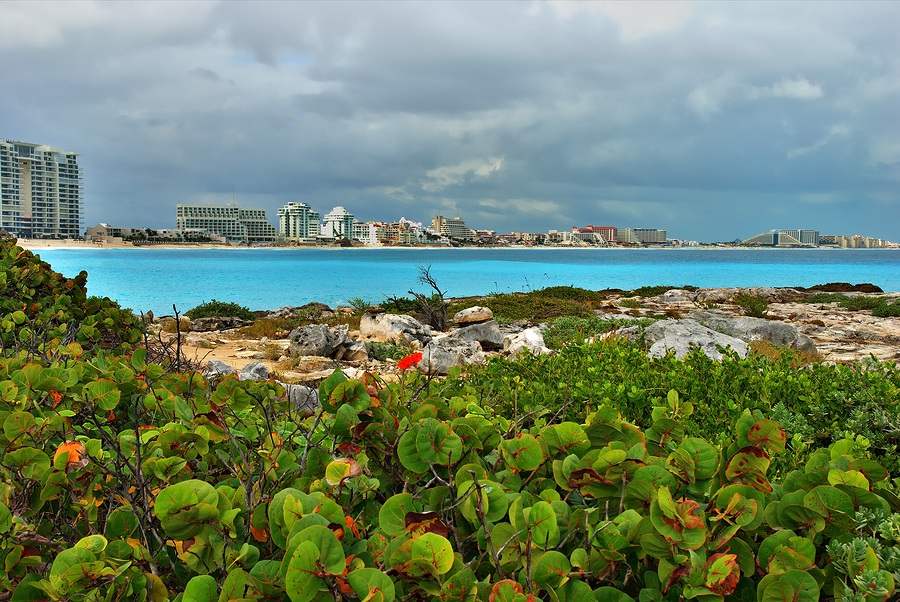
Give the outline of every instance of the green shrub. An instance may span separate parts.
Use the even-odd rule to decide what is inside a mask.
[[[405,314],[419,310],[419,305],[416,300],[405,297],[389,297],[379,304],[379,305],[385,312],[395,314]]]
[[[852,311],[869,310],[873,310],[886,304],[884,299],[877,297],[870,297],[859,295],[847,298],[846,298],[841,302],[841,306]]]
[[[496,317],[508,320],[547,320],[562,316],[589,317],[593,315],[593,306],[602,302],[604,298],[602,294],[570,286],[556,286],[523,293],[504,293],[485,298],[460,300],[452,303],[447,313],[451,315],[463,309],[478,305],[490,308]]]
[[[570,343],[578,343],[626,326],[637,325],[645,326],[653,322],[650,320],[627,321],[623,320],[607,320],[594,316],[586,317],[564,316],[552,321],[550,325],[543,333],[545,344],[552,349],[559,349]]]
[[[895,301],[889,304],[886,299],[879,297],[868,297],[860,295],[852,297],[829,293],[818,293],[806,299],[805,303],[829,303],[838,302],[842,307],[852,311],[871,310],[873,315],[877,317],[896,317],[900,316],[900,301]]]
[[[745,315],[757,318],[763,318],[767,317],[768,306],[768,302],[764,297],[742,293],[735,295],[733,302],[744,309]]]
[[[639,298],[626,298],[620,300],[619,303],[620,306],[631,308],[639,308],[643,305]]]
[[[192,319],[211,317],[232,317],[239,318],[246,321],[252,321],[256,318],[253,313],[247,307],[241,306],[233,302],[222,302],[214,299],[208,302],[203,302],[199,305],[187,311],[184,315]]]
[[[834,293],[827,293],[823,292],[821,293],[817,293],[807,298],[803,303],[812,304],[824,304],[848,301],[846,296]]]
[[[88,275],[83,271],[71,279],[53,271],[48,263],[41,261],[39,256],[17,246],[14,240],[1,240],[0,245],[0,344],[3,354],[25,353],[29,357],[47,354],[52,346],[35,343],[57,340],[64,345],[74,342],[86,349],[99,349],[119,353],[133,349],[142,341],[142,324],[131,310],[123,310],[113,300],[88,295],[86,286]]]
[[[369,358],[379,361],[383,361],[388,358],[400,360],[410,354],[409,348],[390,343],[368,342],[366,347]]]
[[[873,316],[880,317],[900,317],[900,301],[897,301],[891,304],[885,303],[872,309]]]

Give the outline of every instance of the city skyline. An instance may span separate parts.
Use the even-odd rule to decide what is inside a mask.
[[[270,216],[290,202],[325,208],[341,206],[364,222],[400,214],[425,221],[434,215],[463,216],[472,227],[507,232],[537,232],[586,224],[657,225],[680,239],[742,240],[775,226],[811,222],[820,231],[900,240],[900,119],[900,45],[892,25],[900,20],[900,3],[577,3],[563,2],[366,4],[283,3],[254,6],[244,3],[0,3],[0,46],[5,54],[4,87],[18,92],[0,97],[4,138],[45,144],[75,152],[84,171],[84,221],[169,227],[176,204],[228,203],[265,208]]]

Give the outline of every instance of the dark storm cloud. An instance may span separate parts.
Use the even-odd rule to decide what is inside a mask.
[[[895,115],[900,99],[900,45],[894,31],[900,10],[896,3],[259,3],[5,3],[0,4],[0,49],[5,59],[4,86],[19,93],[0,95],[4,137],[51,144],[81,153],[86,176],[87,221],[171,228],[177,202],[238,202],[267,207],[270,217],[287,201],[306,201],[323,212],[342,204],[362,220],[408,218],[428,222],[435,213],[464,216],[473,227],[540,232],[589,223],[666,228],[672,236],[710,241],[748,236],[779,226],[900,239],[900,125]]]

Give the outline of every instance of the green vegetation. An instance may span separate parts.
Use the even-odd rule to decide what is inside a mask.
[[[525,320],[540,321],[562,316],[573,316],[587,318],[593,315],[592,308],[601,304],[605,298],[602,294],[584,289],[568,286],[555,286],[524,293],[506,293],[478,299],[465,299],[452,304],[447,311],[450,316],[461,310],[478,305],[490,308],[495,316],[508,320]]]
[[[615,320],[605,320],[595,316],[583,318],[574,316],[563,316],[552,321],[549,327],[543,333],[545,344],[551,349],[560,349],[565,345],[572,343],[583,343],[584,341],[627,326],[636,325],[645,326],[651,324],[654,320],[639,320],[635,321]]]
[[[642,306],[641,300],[637,298],[626,298],[619,301],[619,305],[623,307],[634,308],[634,309],[639,308]]]
[[[895,426],[900,380],[895,364],[796,367],[790,352],[713,362],[701,354],[648,360],[640,347],[618,341],[564,345],[557,355],[492,361],[482,368],[434,380],[408,368],[390,385],[367,373],[352,381],[337,370],[318,387],[322,409],[312,415],[293,406],[277,382],[214,377],[154,364],[119,323],[132,320],[107,299],[88,303],[82,281],[69,284],[44,265],[3,242],[0,370],[0,597],[16,602],[47,600],[166,602],[322,602],[335,600],[458,602],[614,602],[888,600],[900,575],[900,515]],[[74,294],[37,294],[47,282]],[[97,319],[118,338],[104,339]],[[775,416],[797,432],[784,431]]]
[[[881,297],[869,297],[860,295],[851,297],[830,293],[818,293],[806,299],[805,303],[816,304],[823,304],[837,302],[843,307],[852,311],[868,310],[872,310],[873,316],[880,317],[896,317],[900,316],[900,300],[896,300],[892,303],[888,303],[887,300]]]
[[[184,315],[191,319],[205,318],[210,317],[233,317],[248,321],[253,321],[255,317],[252,311],[245,307],[233,302],[222,302],[214,299],[208,302],[203,302],[199,305],[187,311]]]
[[[900,424],[900,371],[895,364],[847,365],[809,364],[809,357],[795,350],[784,350],[779,354],[756,352],[744,360],[734,356],[720,363],[697,351],[680,361],[671,356],[651,360],[641,347],[614,340],[592,345],[583,343],[566,345],[555,355],[520,356],[516,361],[492,357],[484,366],[470,368],[465,381],[476,390],[482,402],[511,414],[516,410],[537,417],[558,415],[578,421],[602,404],[614,408],[640,427],[650,427],[652,407],[663,402],[667,391],[674,390],[703,410],[684,426],[688,434],[714,440],[747,409],[770,413],[780,403],[792,421],[806,420],[802,429],[793,429],[793,453],[776,459],[776,465],[791,469],[812,450],[823,448],[847,435],[861,435],[869,440],[870,452],[893,471],[900,475],[900,431],[891,425]]]
[[[370,305],[368,301],[360,297],[355,297],[348,300],[348,302],[356,311],[360,315],[365,312]]]
[[[734,303],[742,308],[747,316],[758,318],[766,318],[768,310],[768,302],[764,297],[743,293],[739,293],[733,299]]]
[[[369,358],[379,361],[383,361],[389,358],[399,360],[410,354],[410,349],[391,343],[370,342],[366,344],[367,351]]]

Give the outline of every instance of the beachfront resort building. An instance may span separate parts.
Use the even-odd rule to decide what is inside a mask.
[[[77,162],[78,153],[68,152],[56,147],[4,139],[0,139],[0,227],[13,236],[24,238],[50,238],[59,239],[79,237],[84,224],[84,202],[82,169]]]
[[[176,210],[176,229],[183,231],[192,230],[204,230],[221,236],[228,240],[249,243],[269,243],[277,241],[277,230],[267,221],[265,208],[244,208],[232,203],[227,205],[209,204],[178,204]]]
[[[326,238],[339,239],[345,238],[349,240],[353,235],[353,226],[355,219],[343,206],[336,206],[329,213],[325,215],[321,228],[321,235]]]
[[[776,229],[769,232],[760,234],[742,241],[740,244],[754,246],[818,246],[820,242],[819,232],[814,230],[780,230]]]
[[[305,203],[297,203],[291,202],[278,210],[279,226],[279,234],[290,241],[305,242],[314,242],[320,234],[321,222],[321,214],[314,211]]]
[[[452,218],[452,219],[439,215],[434,217],[432,221],[431,230],[436,234],[442,235],[452,239],[471,240],[475,240],[475,232],[467,226],[464,220],[459,217]]]

